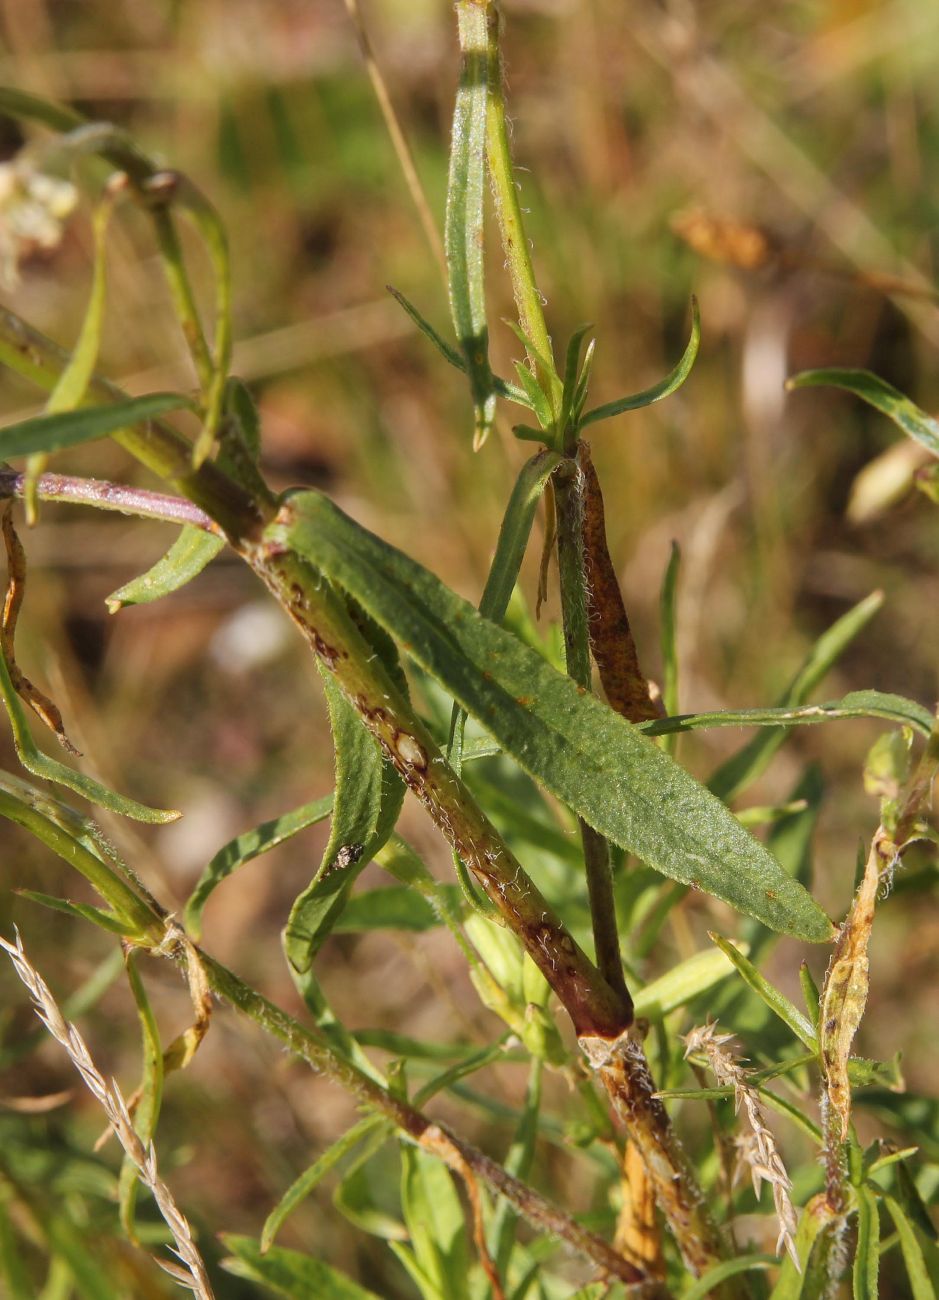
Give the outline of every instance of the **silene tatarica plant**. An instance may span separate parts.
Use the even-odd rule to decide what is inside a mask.
[[[895,1066],[850,1055],[867,996],[868,944],[876,905],[909,844],[936,838],[927,818],[939,744],[931,712],[911,700],[866,689],[819,705],[808,698],[882,603],[874,593],[830,627],[776,705],[731,713],[678,713],[675,659],[676,550],[662,588],[662,689],[643,675],[607,542],[601,488],[585,435],[612,436],[618,416],[666,398],[688,379],[699,347],[699,315],[692,302],[690,342],[673,371],[651,388],[599,406],[589,400],[594,341],[585,325],[558,352],[546,326],[510,153],[496,0],[457,0],[461,64],[454,111],[443,244],[453,343],[395,288],[394,297],[469,386],[466,455],[483,454],[496,421],[522,410],[512,434],[537,446],[513,484],[478,609],[314,490],[272,493],[258,467],[263,435],[250,391],[231,373],[230,273],[225,229],[211,204],[187,177],[154,163],[124,131],[16,90],[0,91],[0,110],[28,126],[28,143],[4,171],[4,221],[23,238],[53,237],[77,202],[76,174],[91,186],[94,273],[82,328],[67,351],[6,309],[0,321],[0,361],[46,393],[43,413],[0,432],[8,584],[0,640],[0,686],[23,773],[0,775],[0,810],[86,878],[101,900],[97,906],[31,892],[30,899],[101,927],[118,939],[145,1046],[142,1080],[128,1099],[104,1077],[16,936],[4,942],[41,1015],[101,1104],[126,1154],[116,1185],[121,1226],[130,1242],[149,1242],[134,1213],[141,1186],[153,1196],[176,1250],[156,1257],[173,1281],[201,1296],[226,1293],[215,1245],[191,1230],[157,1164],[153,1141],[168,1073],[188,1065],[209,1027],[214,998],[239,1010],[354,1097],[362,1117],[304,1170],[251,1236],[227,1236],[223,1268],[269,1292],[297,1297],[374,1296],[328,1260],[276,1244],[283,1223],[326,1176],[337,1181],[336,1206],[362,1230],[383,1236],[397,1260],[394,1291],[432,1298],[612,1296],[775,1297],[875,1296],[884,1259],[918,1300],[933,1294],[937,1258],[915,1131],[907,1144],[860,1144],[852,1120],[853,1091],[882,1098],[901,1085]],[[335,791],[225,843],[206,867],[180,916],[170,915],[83,807],[155,824],[179,816],[119,795],[36,745],[30,711],[70,747],[59,711],[23,674],[13,644],[27,576],[18,501],[33,524],[58,500],[164,520],[181,530],[162,560],[108,598],[111,611],[171,596],[227,547],[254,571],[309,645],[325,692],[335,751]],[[369,1036],[338,1020],[318,983],[318,951],[340,922],[378,928],[388,899],[404,903],[417,928],[447,927],[482,1001],[505,1026],[495,1043],[456,1045],[445,1068],[412,1083],[448,1054],[401,1035],[383,1069],[366,1050]],[[883,807],[848,916],[838,929],[809,893],[808,843],[819,794],[810,780],[785,807],[730,810],[795,727],[864,717],[889,723],[864,776]],[[217,884],[248,861],[326,817],[331,826],[323,858],[284,919],[284,955],[310,1016],[295,1020],[201,948],[203,908]],[[127,397],[95,368],[105,311],[107,232],[131,203],[146,213],[200,388]],[[432,1099],[497,1060],[527,1063],[528,1086],[509,1150],[485,1152],[433,1117]],[[741,917],[733,940],[712,932],[713,945],[647,980],[661,927],[691,889],[721,901]],[[606,1210],[587,1223],[535,1187],[538,1146],[565,1131],[587,1165]],[[490,368],[484,256],[486,240],[499,240],[518,314],[511,324],[524,355],[508,380]],[[21,1181],[0,1161],[0,1268],[11,1296],[39,1294],[20,1238],[35,1218]],[[539,605],[557,565],[564,653],[551,648],[513,594],[540,505],[546,522]],[[162,482],[158,491],[50,471],[51,455],[109,436]],[[192,1027],[165,1046],[138,966],[141,952],[174,960],[192,994]],[[820,990],[803,965],[804,1010],[767,981],[760,968],[778,935],[835,948]],[[851,387],[937,455],[937,425],[899,394],[863,372],[815,372],[793,381]],[[718,725],[761,728],[705,783],[674,758],[679,733]],[[441,883],[395,828],[409,789],[452,850],[454,881]],[[128,1292],[100,1272],[90,1281],[62,1235],[38,1233],[61,1295],[116,1297]],[[354,1208],[366,1168],[395,1155],[401,1190],[384,1189],[381,1214]],[[192,283],[178,223],[193,225],[210,260],[214,285],[207,313]],[[542,1104],[545,1073],[567,1080],[572,1118],[566,1129]],[[393,891],[355,888],[371,861],[396,881]],[[817,1153],[795,1183],[785,1153],[790,1142]],[[520,797],[514,826],[499,790],[508,773]],[[392,130],[412,182],[416,177],[394,117]],[[922,487],[936,497],[935,474],[922,472]]]

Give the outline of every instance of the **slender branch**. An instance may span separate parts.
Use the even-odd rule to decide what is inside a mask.
[[[293,1053],[346,1089],[363,1104],[387,1116],[400,1131],[445,1159],[460,1174],[460,1161],[530,1222],[537,1230],[560,1238],[574,1249],[590,1258],[602,1271],[628,1284],[648,1284],[649,1278],[601,1238],[581,1227],[569,1216],[478,1150],[401,1098],[390,1093],[348,1061],[323,1039],[308,1029],[198,948],[212,990],[279,1040]],[[652,1297],[653,1291],[646,1287],[642,1294]],[[447,1142],[439,1142],[441,1133],[445,1133]]]
[[[86,505],[99,509],[167,522],[193,526],[218,536],[223,535],[223,530],[211,517],[188,499],[155,492],[129,485],[94,479],[48,473],[40,476],[36,484],[38,497],[46,501]],[[0,470],[0,499],[24,496],[25,473],[6,468]]]

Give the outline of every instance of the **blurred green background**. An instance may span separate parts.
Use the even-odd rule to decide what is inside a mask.
[[[658,593],[673,538],[684,550],[678,613],[682,707],[699,710],[773,702],[818,634],[870,590],[882,588],[886,604],[817,697],[869,686],[936,702],[939,622],[939,511],[911,491],[877,509],[858,497],[857,475],[898,441],[893,425],[836,393],[784,394],[784,377],[805,366],[869,366],[930,410],[939,405],[939,313],[927,294],[884,292],[871,278],[886,273],[928,291],[938,250],[939,100],[934,93],[939,7],[916,0],[833,0],[829,3],[669,0],[505,0],[508,94],[528,228],[554,339],[591,320],[598,338],[593,395],[600,402],[655,382],[683,350],[694,292],[704,320],[702,351],[689,383],[669,401],[602,426],[593,441],[613,551],[644,664],[658,677]],[[487,447],[473,455],[466,386],[427,345],[384,289],[392,282],[448,333],[446,298],[384,128],[342,0],[1,0],[0,80],[120,123],[208,193],[229,225],[235,270],[236,372],[250,382],[264,417],[264,467],[274,485],[310,484],[477,600],[514,472],[530,451],[510,437],[511,407]],[[32,572],[18,648],[21,664],[55,696],[91,771],[140,799],[185,810],[180,824],[152,833],[109,821],[108,829],[166,905],[180,904],[213,852],[233,834],[331,787],[331,752],[318,685],[306,652],[243,566],[225,559],[169,601],[107,617],[103,597],[152,562],[171,539],[164,527],[49,505],[26,542]],[[160,1147],[177,1196],[204,1231],[254,1232],[286,1185],[354,1115],[350,1102],[220,1009],[193,1067],[168,1085]],[[347,1022],[448,1039],[493,1037],[497,1022],[479,1007],[453,945],[436,932],[333,937],[319,960],[326,990]],[[368,28],[437,219],[441,222],[457,58],[452,6],[444,0],[362,0]],[[872,999],[857,1048],[870,1057],[902,1051],[909,1087],[928,1092],[939,1064],[939,919],[901,889],[874,926]],[[146,223],[125,207],[110,234],[108,322],[101,369],[134,392],[194,384]],[[809,763],[818,763],[826,788],[815,854],[815,892],[835,916],[850,899],[857,846],[876,826],[877,808],[859,775],[876,723],[798,730],[752,796],[755,803],[786,799]],[[243,871],[219,890],[205,917],[208,949],[287,1006],[299,1005],[279,951],[279,927],[323,846],[321,827]],[[65,345],[75,338],[89,285],[91,237],[87,203],[56,250],[27,257],[6,303]],[[101,1177],[97,1157],[56,1183],[60,1152],[87,1149],[103,1121],[88,1097],[30,1120],[0,1115],[41,1184],[68,1206]],[[3,893],[0,926],[20,925],[34,958],[63,997],[81,985],[109,953],[106,939]],[[344,1227],[322,1192],[290,1220],[283,1242],[323,1254],[384,1295],[408,1294],[381,1243]],[[12,1046],[31,1026],[21,991],[4,965],[0,1095],[35,1097],[77,1085],[51,1045],[19,1064]],[[120,983],[82,1021],[106,1071],[133,1075],[137,1028]],[[700,254],[683,237],[689,212],[765,231],[771,242],[751,270]],[[6,827],[4,865],[14,882],[56,894],[75,883],[26,838]],[[643,970],[651,976],[695,947],[715,912],[691,897]],[[490,305],[495,368],[507,375],[520,346],[499,319],[512,314],[511,294],[492,240]],[[589,1167],[548,1150],[538,1180],[565,1189],[575,1210],[593,1204]],[[153,964],[149,983],[168,1035],[186,1023],[186,999],[172,972]],[[76,473],[140,477],[119,450],[96,446],[57,459]],[[739,733],[713,732],[683,741],[682,759],[702,775],[740,743]],[[169,1293],[130,1247],[104,1242],[133,1296]],[[448,857],[418,807],[407,804],[402,830],[443,873]],[[29,413],[37,396],[5,373],[0,394],[5,420]],[[508,1065],[479,1078],[479,1089],[518,1100],[524,1078]],[[797,946],[781,945],[770,973],[791,992],[797,983]],[[498,1151],[508,1131],[471,1112],[478,1140]],[[1,156],[10,158],[24,140],[15,124],[0,122]],[[92,1230],[112,1233],[111,1207],[101,1200]],[[891,460],[865,480],[882,493]],[[523,575],[532,600],[538,546]],[[196,282],[209,284],[194,243]],[[256,1294],[229,1280],[230,1296]]]

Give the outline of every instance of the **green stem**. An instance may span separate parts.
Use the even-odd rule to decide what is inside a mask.
[[[514,174],[507,126],[504,90],[504,74],[500,43],[500,16],[497,0],[483,0],[486,5],[488,78],[489,94],[487,105],[487,155],[494,202],[504,251],[512,282],[515,301],[521,327],[543,358],[553,359],[551,340],[547,330],[540,293],[538,289]],[[549,393],[555,418],[561,413],[562,384],[554,368],[548,373],[536,358],[532,357],[536,375],[545,391]]]
[[[573,460],[568,460],[555,473],[554,481],[558,524],[557,536],[562,614],[568,675],[585,691],[590,691],[592,682],[583,545],[583,504],[581,472]],[[620,954],[609,847],[607,841],[583,820],[579,819],[597,964],[606,981],[618,992],[626,1005],[631,1008],[632,1001],[625,982]]]

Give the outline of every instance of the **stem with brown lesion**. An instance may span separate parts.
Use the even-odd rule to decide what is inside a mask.
[[[493,902],[506,925],[516,934],[565,1007],[577,1032],[616,1038],[631,1023],[631,1009],[589,960],[445,758],[434,739],[362,637],[339,597],[312,566],[289,549],[271,543],[244,547],[242,555],[286,609],[310,645],[343,690],[402,777]]]

